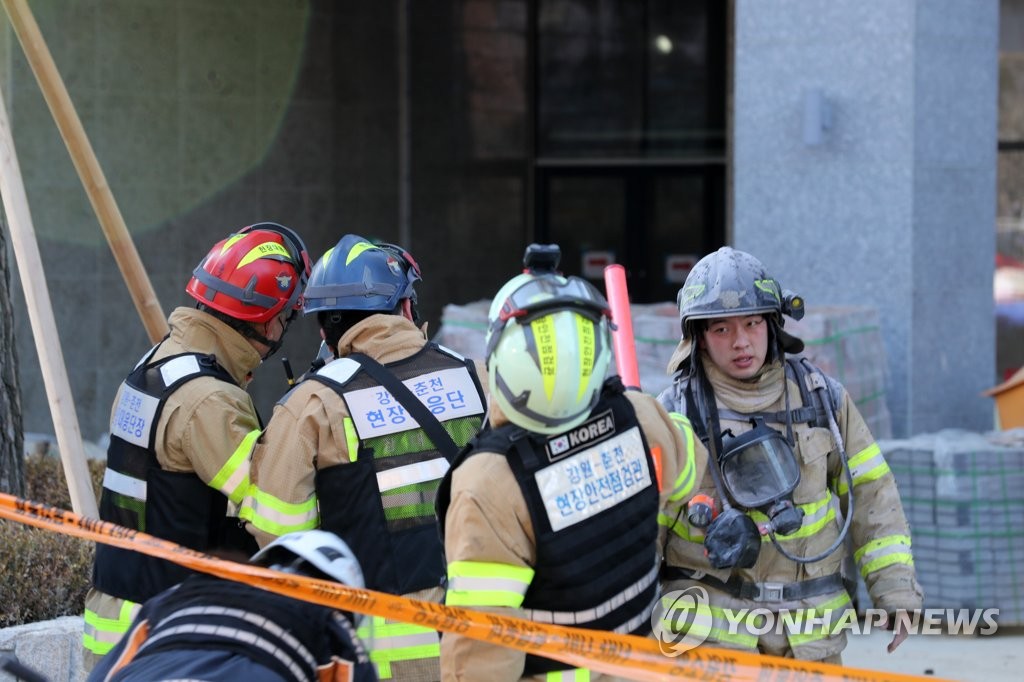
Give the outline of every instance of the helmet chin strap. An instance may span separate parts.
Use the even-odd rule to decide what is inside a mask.
[[[294,313],[282,322],[282,332],[280,336],[277,340],[270,339],[256,330],[255,326],[248,324],[244,326],[243,336],[267,347],[268,349],[266,353],[261,355],[261,360],[265,361],[275,354],[281,347],[283,343],[283,339],[291,323],[295,316]]]

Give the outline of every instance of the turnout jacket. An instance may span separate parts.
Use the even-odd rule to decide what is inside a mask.
[[[463,446],[478,430],[483,420],[485,375],[483,368],[427,341],[424,332],[403,316],[379,313],[359,322],[339,338],[339,357],[299,384],[277,404],[252,460],[252,487],[240,513],[261,546],[288,532],[319,527],[341,536],[354,551],[361,564],[368,588],[439,603],[443,596],[444,559],[433,511],[434,494],[448,463],[419,428],[375,436],[376,425],[390,424],[409,416],[397,401],[382,394],[384,389],[348,356],[359,352],[386,366],[434,410],[446,409],[437,416],[457,447]],[[359,630],[382,679],[438,680],[438,634],[433,630],[371,616]],[[429,380],[439,372],[450,372],[436,384]]]
[[[536,486],[519,485],[532,479],[513,459],[517,454],[489,450],[486,432],[480,436],[481,450],[464,457],[450,473],[449,505],[443,510],[443,492],[438,511],[444,518],[444,537],[448,571],[446,603],[543,622],[554,611],[588,612],[579,601],[596,598],[601,575],[580,576],[577,593],[563,594],[564,573],[558,575],[549,546],[538,553],[538,538],[551,543],[553,524],[546,521],[538,528],[534,514],[544,514]],[[608,528],[609,538],[589,540],[579,553],[588,555],[591,566],[601,565],[601,556],[647,534],[651,552],[637,548],[637,555],[646,554],[651,569],[656,569],[659,538],[693,494],[696,480],[702,477],[707,458],[683,416],[667,414],[653,397],[634,391],[617,394],[616,417],[633,412],[653,467],[650,486],[640,491],[651,496],[650,504],[630,505],[641,493],[625,500],[621,508],[646,508],[647,519],[632,519],[634,536],[617,530],[622,521],[615,512],[593,518],[589,529]],[[549,679],[524,652],[491,644],[453,633],[444,633],[441,645],[442,676],[446,680],[490,680]],[[612,471],[624,482],[614,446],[594,455],[601,468],[591,465],[594,476]],[[582,500],[567,490],[563,500],[548,500],[548,520],[570,513],[564,503],[575,505]],[[559,435],[546,440],[549,450],[565,455],[564,462],[582,450]],[[582,461],[566,465],[563,485],[579,474],[579,495],[588,495]],[[650,628],[651,603],[632,623],[621,624],[622,632],[644,632]],[[509,421],[492,402],[489,419],[491,429],[498,430]],[[602,605],[590,604],[592,618],[582,618],[599,627],[607,618]],[[605,396],[588,421],[597,423],[609,400]],[[556,679],[585,679],[568,670]],[[562,529],[566,542],[572,542],[573,526]],[[602,488],[596,484],[590,491],[596,501]],[[593,675],[590,680],[611,680],[609,675]],[[615,601],[616,605],[633,612],[631,604]],[[548,466],[537,474],[542,477],[555,466]],[[656,496],[658,473],[659,467],[661,486]]]
[[[681,518],[668,537],[666,564],[693,573],[697,579],[680,579],[679,571],[666,570],[665,592],[700,585],[707,589],[710,601],[702,615],[711,621],[707,644],[752,651],[758,649],[774,655],[791,655],[804,660],[822,660],[840,653],[846,645],[845,630],[799,626],[778,637],[760,638],[741,627],[732,635],[722,609],[767,609],[797,613],[809,619],[825,616],[829,625],[837,625],[844,611],[852,607],[850,594],[833,576],[840,576],[851,552],[876,608],[888,610],[922,608],[922,595],[913,566],[910,534],[894,478],[877,443],[845,389],[833,379],[827,377],[830,393],[836,400],[834,416],[844,445],[853,481],[854,511],[847,540],[828,556],[814,563],[798,563],[782,555],[764,534],[757,563],[749,569],[713,569],[704,554],[704,532]],[[793,503],[805,511],[800,529],[788,536],[775,535],[780,545],[792,556],[811,557],[827,549],[839,535],[847,513],[848,484],[835,438],[828,426],[793,420],[795,451],[800,468],[800,481],[793,493]],[[803,407],[797,372],[788,378],[781,362],[768,363],[752,381],[739,381],[720,371],[703,351],[697,356],[714,390],[722,430],[730,429],[736,437],[752,428],[750,421],[739,420],[739,415],[776,412],[779,418],[766,420],[766,424],[786,435],[784,391],[788,391],[790,411]],[[658,398],[665,407],[685,414],[688,407],[682,390],[687,378],[681,374]],[[829,588],[801,598],[785,598],[774,590],[777,586],[799,584],[817,578]],[[757,583],[762,591],[757,600],[728,593],[716,581]],[[708,471],[699,482],[699,492],[712,496],[721,510],[720,497]],[[669,367],[676,367],[689,349],[685,339]],[[757,524],[768,520],[758,511],[747,512]]]
[[[204,311],[181,307],[169,317],[170,335],[142,359],[150,366],[172,357],[199,357],[211,372],[187,379],[167,396],[153,429],[153,447],[149,454],[159,467],[146,481],[132,482],[108,466],[100,508],[103,519],[108,520],[112,497],[119,496],[121,507],[139,503],[148,508],[158,500],[165,516],[181,504],[204,510],[218,518],[200,519],[201,528],[182,528],[180,536],[169,538],[203,551],[223,547],[254,551],[255,544],[245,540],[245,532],[239,532],[237,519],[228,519],[248,488],[249,455],[260,432],[260,422],[254,404],[245,389],[261,360],[257,352],[242,335]],[[121,637],[140,602],[181,579],[186,574],[175,572],[128,571],[129,575],[119,575],[119,559],[104,551],[98,551],[94,573],[110,593],[96,584],[86,597],[84,645],[89,652],[102,656]],[[111,411],[112,435],[124,430],[115,420],[123,421],[131,410],[132,393],[122,382]],[[111,451],[129,447],[125,442],[112,438]],[[173,499],[183,491],[191,491],[196,499]],[[129,457],[146,457],[145,451]],[[141,530],[148,530],[143,517]],[[213,530],[223,531],[214,537]]]
[[[347,616],[341,612],[243,584],[206,575],[194,575],[146,602],[123,639],[90,674],[89,682],[147,682],[158,679],[244,680],[248,682],[342,682],[372,682],[376,677],[367,654]]]

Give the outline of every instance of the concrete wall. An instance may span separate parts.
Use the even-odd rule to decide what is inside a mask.
[[[982,430],[993,426],[993,405],[978,393],[993,384],[994,344],[992,289],[994,233],[998,4],[995,0],[800,0],[737,0],[735,17],[734,186],[734,246],[756,253],[787,287],[804,294],[810,304],[868,304],[880,309],[891,373],[888,394],[896,434],[907,434],[953,427]],[[819,91],[832,109],[832,121],[818,145],[804,143],[805,99],[810,91]]]
[[[517,268],[524,243],[526,2],[501,0],[409,4],[410,38],[401,51],[398,2],[358,3],[307,0],[225,3],[218,0],[37,0],[30,5],[62,75],[164,310],[193,303],[183,292],[192,269],[215,242],[236,228],[269,219],[299,230],[315,259],[348,231],[391,241],[399,241],[399,58],[407,54],[411,129],[408,170],[410,193],[409,245],[423,267],[426,279],[419,289],[424,317],[436,332],[443,304],[488,298]],[[3,84],[82,433],[89,441],[103,437],[117,384],[150,344],[66,150],[15,36],[3,19]],[[12,271],[26,432],[54,433],[20,283]],[[313,320],[300,320],[289,333],[283,350],[257,371],[252,393],[265,419],[286,387],[279,357],[288,355],[297,373],[306,369],[320,341]]]

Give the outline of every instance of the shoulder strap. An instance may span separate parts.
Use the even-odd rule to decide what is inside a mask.
[[[805,405],[810,404],[815,407],[815,421],[812,425],[826,428],[830,428],[830,417],[834,419],[842,399],[837,383],[829,378],[822,370],[805,358],[792,359],[796,371],[802,395],[806,392],[811,396],[809,404],[804,396]],[[820,391],[818,387],[822,387],[826,390]]]
[[[460,450],[440,421],[394,374],[383,365],[367,355],[353,352],[346,357],[359,363],[364,371],[390,392],[412,416],[447,460],[451,462]]]

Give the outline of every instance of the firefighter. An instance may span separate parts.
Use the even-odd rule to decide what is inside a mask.
[[[371,682],[377,679],[366,651],[356,634],[352,614],[270,592],[257,587],[204,574],[195,574],[144,603],[125,636],[89,675],[89,682],[148,682],[173,679],[218,680],[244,680],[248,682],[318,682],[322,680],[350,680],[356,682]],[[282,536],[252,557],[250,563],[288,573],[330,581],[361,589],[365,586],[359,565],[348,546],[334,534],[314,529]]]
[[[316,314],[323,339],[334,359],[302,381],[280,401],[253,456],[251,493],[241,512],[261,546],[284,532],[319,527],[340,535],[352,548],[362,565],[369,589],[436,602],[443,598],[444,561],[433,509],[436,490],[454,455],[479,430],[486,400],[475,364],[453,351],[427,341],[424,330],[418,327],[414,284],[422,278],[413,256],[398,246],[374,243],[349,233],[315,264],[305,295],[304,313]],[[381,679],[438,681],[439,637],[434,630],[374,617],[360,631]]]
[[[678,294],[683,337],[669,365],[675,382],[658,397],[666,409],[686,414],[709,451],[710,462],[698,490],[711,506],[680,517],[669,536],[664,591],[705,589],[708,603],[696,607],[705,624],[710,645],[839,664],[846,639],[844,627],[856,582],[844,584],[843,568],[849,545],[875,606],[890,613],[889,627],[895,626],[897,611],[920,609],[923,597],[913,567],[910,535],[893,476],[872,434],[843,386],[799,355],[804,342],[783,329],[784,315],[801,319],[804,299],[783,290],[758,259],[744,252],[726,246],[698,261]],[[731,633],[723,609],[770,610],[776,625],[760,636],[762,624],[744,621]],[[897,626],[889,651],[893,651],[907,635]]]
[[[651,616],[658,594],[660,511],[685,504],[707,461],[684,416],[667,414],[654,398],[638,391],[626,392],[617,376],[608,377],[612,355],[608,303],[588,281],[557,274],[558,247],[534,245],[526,250],[527,271],[502,286],[489,308],[486,357],[491,400],[487,426],[455,462],[438,495],[438,517],[443,526],[448,578],[446,603],[550,623],[642,635],[651,632]],[[608,679],[562,663],[447,632],[441,642],[442,673],[445,680]]]
[[[197,301],[195,309],[180,306],[169,317],[170,334],[144,355],[118,389],[111,412],[110,441],[99,509],[100,518],[202,551],[224,548],[240,549],[249,555],[257,548],[234,514],[249,486],[249,457],[262,425],[247,389],[254,369],[279,347],[291,321],[301,307],[301,296],[310,268],[303,240],[291,229],[271,222],[245,227],[216,244],[195,269],[185,291]],[[184,579],[190,572],[170,562],[100,543],[96,550],[92,586],[86,598],[84,636],[85,664],[88,669],[119,640],[141,603]]]

